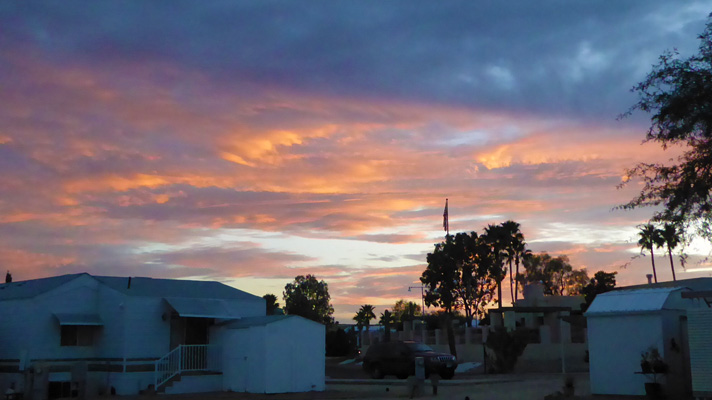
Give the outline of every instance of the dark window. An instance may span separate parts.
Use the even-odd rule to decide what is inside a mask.
[[[60,328],[60,346],[92,346],[95,327],[91,326],[67,325],[62,325]]]
[[[78,391],[75,383],[74,385],[70,382],[48,382],[48,393],[47,398],[51,400],[54,399],[69,398],[73,398],[78,397]]]

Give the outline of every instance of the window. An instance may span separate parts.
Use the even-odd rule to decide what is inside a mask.
[[[60,346],[92,346],[95,328],[94,326],[72,325],[60,325]]]
[[[78,391],[77,384],[69,382],[61,381],[53,381],[48,383],[48,392],[47,399],[74,398],[78,397]]]

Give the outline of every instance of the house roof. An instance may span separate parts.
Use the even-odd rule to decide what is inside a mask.
[[[143,277],[119,277],[95,276],[85,273],[79,273],[31,280],[0,284],[0,300],[31,298],[56,288],[81,276],[86,275],[113,289],[130,296],[153,297],[173,297],[219,299],[239,299],[243,300],[260,299],[259,297],[215,281],[203,281],[147,278]],[[131,286],[127,285],[131,278]]]
[[[508,311],[513,311],[519,313],[542,313],[553,312],[572,311],[572,307],[558,306],[516,306],[512,307],[493,308],[488,311],[492,313],[500,313]]]
[[[51,290],[64,284],[84,274],[71,274],[45,278],[0,284],[0,300],[14,299],[31,298]]]
[[[182,317],[209,318],[232,319],[240,318],[240,316],[233,307],[231,307],[225,299],[215,299],[175,297],[165,297],[164,300]]]
[[[243,318],[239,320],[232,321],[224,325],[226,327],[232,329],[239,329],[246,328],[254,326],[262,326],[287,319],[288,318],[297,318],[293,315],[268,315],[266,316],[260,316]]]
[[[635,285],[615,288],[613,291],[617,291],[637,289],[642,289],[680,287],[685,287],[695,291],[712,290],[712,277],[699,277],[701,278],[680,279],[673,281],[667,281],[656,283]]]
[[[131,296],[154,297],[210,298],[215,299],[261,299],[259,297],[216,281],[201,281],[189,280],[161,279],[142,277],[132,277],[130,289],[128,285],[129,277],[116,277],[94,276],[98,281],[118,291]]]
[[[663,310],[668,299],[671,293],[678,291],[690,289],[680,287],[658,287],[654,288],[634,289],[612,291],[597,295],[593,302],[585,314],[585,316],[619,313],[632,313],[651,312]]]

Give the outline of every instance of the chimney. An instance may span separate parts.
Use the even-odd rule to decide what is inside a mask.
[[[652,280],[653,276],[652,274],[646,274],[646,277],[648,281],[649,286],[650,285],[652,284]]]
[[[131,285],[131,277],[129,277],[128,280],[127,289],[130,289]]]
[[[12,276],[9,271],[8,269],[5,280],[5,283],[11,283],[12,281]]]

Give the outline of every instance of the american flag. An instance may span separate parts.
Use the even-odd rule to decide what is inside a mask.
[[[448,212],[448,199],[446,199],[446,202],[443,215],[443,228],[449,236],[449,231]]]

